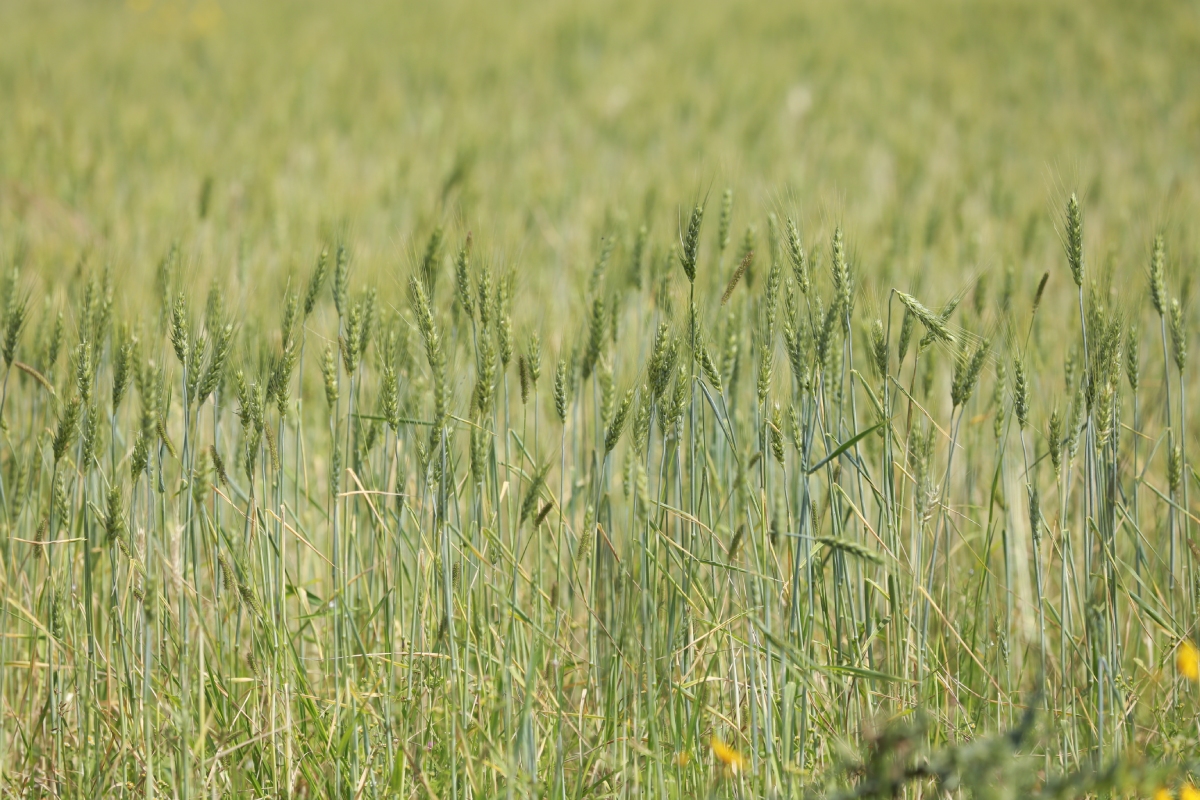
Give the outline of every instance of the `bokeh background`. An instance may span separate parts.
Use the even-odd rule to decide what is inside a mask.
[[[1165,228],[1180,260],[1194,257],[1187,226],[1197,212],[1200,55],[1200,11],[1196,3],[1054,2],[637,2],[238,3],[135,0],[126,3],[12,2],[0,7],[0,234],[8,257],[20,250],[44,276],[67,276],[81,258],[114,264],[122,275],[147,274],[173,240],[200,273],[227,269],[242,286],[308,265],[319,242],[344,234],[360,267],[405,272],[433,226],[468,228],[497,258],[519,266],[524,279],[567,294],[574,271],[589,269],[600,237],[650,219],[662,234],[694,200],[732,188],[742,211],[787,210],[816,234],[842,222],[855,255],[878,275],[913,268],[915,255],[932,253],[952,273],[997,267],[1035,251],[1058,252],[1053,223],[1067,193],[1078,191],[1088,212],[1090,257],[1144,268],[1151,233]]]

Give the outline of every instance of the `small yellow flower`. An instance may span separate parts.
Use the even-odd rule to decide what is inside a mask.
[[[1184,640],[1179,645],[1176,657],[1176,665],[1179,672],[1186,678],[1193,681],[1200,681],[1200,652],[1190,641]],[[1187,796],[1185,792],[1182,796],[1190,800],[1200,800],[1200,793],[1194,798]]]
[[[1156,790],[1153,796],[1153,800],[1172,800],[1170,792],[1164,787],[1161,787]]]
[[[1179,795],[1179,800],[1200,800],[1200,789],[1198,789],[1189,782],[1181,787]],[[1195,661],[1197,657],[1196,650],[1188,645],[1192,652],[1193,664],[1193,669],[1195,669]]]
[[[712,749],[715,756],[731,773],[736,775],[744,764],[744,757],[734,749],[724,743],[714,736],[711,742]]]
[[[681,751],[676,754],[675,759],[677,766],[681,767],[685,767],[690,763],[691,755],[689,751]]]

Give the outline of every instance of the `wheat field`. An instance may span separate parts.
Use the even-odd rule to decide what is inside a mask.
[[[630,3],[262,3],[174,0],[11,2],[0,7],[0,794],[34,798],[583,798],[1200,797],[1199,517],[1191,278],[1199,264],[1200,13],[1194,4],[1095,2]]]

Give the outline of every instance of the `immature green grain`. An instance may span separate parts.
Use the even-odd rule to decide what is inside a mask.
[[[529,380],[531,384],[532,392],[536,393],[541,371],[541,342],[540,337],[536,332],[531,334],[528,340],[526,351],[526,356]]]
[[[596,375],[600,391],[600,422],[602,426],[607,425],[611,418],[616,403],[616,391],[613,373],[608,359],[602,358],[596,370]]]
[[[660,398],[664,393],[673,374],[678,356],[678,342],[670,333],[669,325],[663,321],[659,326],[655,334],[650,357],[647,366],[647,372],[651,392],[654,399]]]
[[[639,401],[634,414],[632,433],[634,449],[638,454],[644,454],[647,445],[652,415],[652,406],[653,398],[648,386],[643,385],[639,393]]]
[[[1028,417],[1028,386],[1023,358],[1017,357],[1013,359],[1014,383],[1014,395],[1013,408],[1021,430],[1026,428]]]
[[[170,317],[170,341],[177,358],[181,364],[186,364],[189,344],[189,335],[184,294],[179,292],[172,303]]]
[[[149,460],[149,449],[150,445],[149,440],[144,430],[138,430],[135,438],[133,450],[130,459],[130,476],[132,481],[136,482],[138,477],[146,471]]]
[[[987,359],[991,344],[985,338],[969,357],[962,356],[956,361],[951,393],[953,407],[957,408],[963,405],[970,399]]]
[[[346,304],[348,300],[349,284],[349,256],[347,248],[340,243],[336,248],[334,274],[331,289],[335,305],[339,318],[343,317],[347,311]]]
[[[602,237],[600,251],[591,271],[587,287],[587,292],[592,295],[597,291],[604,279],[612,252],[615,240],[613,236],[607,235]]]
[[[1005,409],[1007,377],[1005,363],[1002,361],[997,364],[997,371],[992,402],[994,412],[993,433],[994,440],[998,442],[1002,440],[1007,430]]]
[[[604,311],[604,297],[597,296],[593,301],[589,319],[587,339],[580,374],[581,379],[585,381],[591,376],[601,354],[605,338],[605,331],[606,317]]]
[[[565,425],[567,414],[567,390],[568,378],[566,361],[560,357],[556,364],[554,387],[554,398],[556,414],[561,424]]]
[[[630,252],[628,273],[630,284],[639,291],[643,290],[644,282],[643,274],[646,250],[648,244],[649,234],[648,227],[644,224],[638,227]]]
[[[493,316],[493,298],[492,275],[490,264],[485,259],[481,265],[477,286],[478,301],[477,305],[481,327],[486,328],[490,326]]]
[[[902,364],[907,354],[916,318],[912,311],[905,305],[898,342],[898,362]]]
[[[210,355],[199,383],[197,393],[197,402],[202,404],[219,386],[224,376],[232,345],[234,329],[232,323],[227,323],[217,328],[212,334]],[[294,345],[289,351],[289,356],[297,353]]]
[[[228,487],[229,482],[224,461],[215,444],[209,447],[209,449],[215,473],[221,485]]]
[[[1131,391],[1136,394],[1139,388],[1140,380],[1140,366],[1139,333],[1137,326],[1131,324],[1128,329],[1125,349],[1126,363],[1126,375]]]
[[[845,256],[844,239],[841,227],[837,225],[834,232],[831,247],[831,266],[836,302],[848,321],[853,308],[854,294],[853,278],[849,262]]]
[[[477,375],[474,397],[474,407],[481,416],[487,416],[490,412],[495,390],[496,378],[496,355],[490,332],[486,330],[481,332],[478,340]]]
[[[126,391],[133,367],[135,345],[127,330],[122,329],[117,337],[117,341],[113,355],[113,372],[111,392],[112,410],[114,414],[119,409]]]
[[[1174,297],[1171,302],[1169,314],[1169,328],[1172,344],[1173,359],[1180,374],[1184,371],[1186,360],[1188,343],[1183,309],[1178,299]]]
[[[730,244],[730,232],[732,220],[733,202],[733,189],[727,188],[723,191],[717,234],[717,247],[718,255],[723,254]]]
[[[90,342],[85,341],[76,347],[76,390],[81,400],[85,404],[90,403],[96,364],[93,359],[93,348]]]
[[[623,432],[634,395],[634,391],[631,387],[625,394],[614,412],[605,434],[604,444],[606,456],[614,450]]]
[[[14,274],[5,311],[3,349],[3,355],[6,367],[10,367],[16,359],[16,352],[22,332],[27,322],[28,310],[27,298],[18,294],[18,290],[15,285],[18,277]]]
[[[338,382],[338,367],[332,345],[326,347],[322,363],[322,370],[325,393],[325,398],[330,409],[335,409],[337,404],[339,391]]]
[[[796,223],[790,216],[786,221],[788,251],[793,271],[794,278],[801,294],[807,295],[809,290],[809,281],[807,261]]]
[[[514,275],[510,272],[505,275],[499,283],[497,301],[497,341],[500,360],[505,369],[511,361],[514,350],[511,315],[511,303]]]
[[[96,456],[99,446],[99,411],[94,404],[89,404],[82,414],[80,435],[81,441],[80,461],[79,465],[85,472],[96,463]]]
[[[60,412],[54,437],[52,449],[55,464],[60,462],[74,440],[81,411],[81,404],[79,398],[72,398]]]
[[[1165,249],[1163,235],[1155,235],[1153,243],[1150,267],[1150,290],[1152,305],[1161,318],[1166,314],[1165,260]]]
[[[518,355],[518,377],[521,401],[522,405],[528,404],[530,390],[531,386],[527,361],[525,354]]]
[[[942,316],[935,314],[909,294],[897,290],[896,294],[908,311],[912,313],[915,318],[923,324],[929,336],[939,341],[947,343],[954,343],[955,339]]]
[[[444,236],[444,230],[439,226],[434,228],[427,243],[418,271],[428,297],[432,300],[435,296],[436,284],[441,268],[442,247]]]
[[[682,240],[682,248],[679,258],[684,271],[690,283],[695,284],[696,272],[698,258],[700,230],[704,211],[702,205],[696,205],[693,209],[690,216],[687,231]]]
[[[65,325],[63,312],[60,310],[56,312],[54,324],[46,345],[44,358],[42,364],[43,372],[49,374],[57,364],[60,354],[65,335]]]
[[[303,306],[303,316],[306,320],[312,313],[315,307],[325,280],[327,276],[328,266],[328,249],[322,248],[313,271],[310,276],[305,292]],[[221,314],[210,315],[210,322],[220,322]],[[216,325],[210,325],[210,329],[215,329]]]
[[[1064,219],[1064,246],[1072,276],[1077,287],[1082,287],[1084,271],[1082,244],[1082,218],[1080,206],[1076,196],[1073,192],[1068,201]]]
[[[781,269],[778,260],[773,260],[769,271],[764,299],[763,310],[765,338],[770,342],[774,341],[776,332],[777,314],[781,283]]]
[[[121,491],[115,483],[109,489],[107,494],[106,509],[104,520],[104,526],[106,543],[110,545],[122,536],[125,530],[125,524]]]
[[[815,343],[815,354],[817,363],[823,367],[828,366],[835,332],[841,319],[840,306],[836,299],[829,307],[821,318],[822,322]]]
[[[707,346],[702,343],[699,349],[699,359],[702,371],[706,379],[713,388],[719,393],[722,391],[723,386],[721,378],[716,365]]]
[[[873,321],[871,329],[872,365],[876,374],[881,380],[887,377],[888,369],[888,352],[883,323],[877,318]]]
[[[764,341],[759,343],[759,355],[757,371],[757,397],[760,404],[764,403],[770,390],[773,375],[774,349],[769,341]]]
[[[472,234],[468,232],[458,252],[455,262],[455,269],[457,296],[460,307],[468,319],[473,319],[474,303],[469,273],[470,259],[470,252],[472,244]]]

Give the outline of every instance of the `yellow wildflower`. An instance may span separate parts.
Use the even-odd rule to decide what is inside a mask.
[[[1170,792],[1164,787],[1161,787],[1156,790],[1153,796],[1153,800],[1172,800]]]
[[[1179,795],[1179,800],[1200,800],[1200,789],[1198,789],[1189,782],[1181,787]],[[1195,662],[1197,657],[1195,648],[1189,646],[1192,652],[1193,664],[1193,669],[1195,669]]]
[[[733,774],[737,774],[744,764],[744,757],[734,749],[724,743],[714,736],[711,742],[711,747],[716,758]]]
[[[1200,681],[1200,652],[1190,641],[1184,640],[1179,645],[1176,657],[1176,665],[1179,672],[1186,678],[1193,681]],[[1188,800],[1194,799],[1188,796]],[[1186,793],[1182,796],[1187,797]]]

